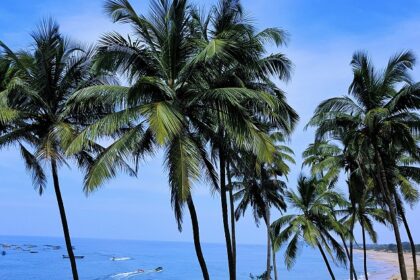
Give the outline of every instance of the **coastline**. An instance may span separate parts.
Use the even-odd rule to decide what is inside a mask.
[[[394,273],[391,275],[387,275],[386,278],[374,278],[376,279],[397,280],[401,279],[398,272],[399,271],[398,258],[397,253],[383,251],[367,250],[367,257],[375,261],[379,261],[387,264],[394,269]],[[415,278],[413,276],[414,272],[414,268],[411,253],[404,253],[404,257],[408,276],[408,279],[411,280]],[[363,254],[363,250],[358,249],[354,251],[356,251]]]

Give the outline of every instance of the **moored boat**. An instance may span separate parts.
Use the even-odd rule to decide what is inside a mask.
[[[76,260],[77,259],[82,259],[86,256],[76,256],[78,255],[74,256]],[[69,258],[69,256],[67,255],[63,255],[63,258]]]

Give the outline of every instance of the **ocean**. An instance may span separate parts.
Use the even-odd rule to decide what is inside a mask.
[[[188,280],[201,279],[201,272],[195,254],[193,243],[144,241],[80,239],[74,238],[73,242],[75,254],[86,256],[77,261],[80,279],[85,280],[120,280],[124,279],[137,280],[157,280],[161,279],[170,280]],[[0,280],[72,280],[69,260],[62,257],[66,252],[63,239],[46,237],[26,237],[0,236],[0,244],[14,245],[1,250],[7,251],[5,256],[0,255]],[[292,270],[288,271],[283,262],[284,250],[277,253],[278,264],[279,279],[295,280],[302,279],[330,279],[329,275],[319,252],[303,245],[295,265]],[[266,249],[264,245],[237,245],[237,279],[250,279],[249,274],[258,275],[265,270]],[[225,247],[221,244],[203,244],[203,250],[212,280],[228,280],[228,274]],[[369,272],[371,280],[388,279],[395,271],[395,267],[373,260],[368,260]],[[332,266],[337,280],[345,280],[349,279],[346,267]],[[355,254],[355,261],[358,274],[362,275],[362,254]],[[158,267],[164,268],[159,273],[154,269]],[[145,271],[141,273],[137,273],[138,268]]]

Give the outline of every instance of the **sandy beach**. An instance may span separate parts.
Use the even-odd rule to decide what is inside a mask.
[[[387,263],[392,266],[395,267],[395,271],[399,271],[398,261],[398,257],[396,253],[394,253],[379,251],[368,250],[367,253],[368,257],[377,261],[381,261]],[[406,253],[404,254],[408,277],[410,280],[414,279],[414,268],[412,260],[412,256],[410,253]],[[397,274],[396,274],[386,280],[398,280],[402,278]],[[360,250],[356,250],[361,253],[364,251]]]

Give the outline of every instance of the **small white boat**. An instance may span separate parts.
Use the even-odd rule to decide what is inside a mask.
[[[109,260],[116,261],[125,261],[130,260],[133,258],[129,257],[113,257]]]

